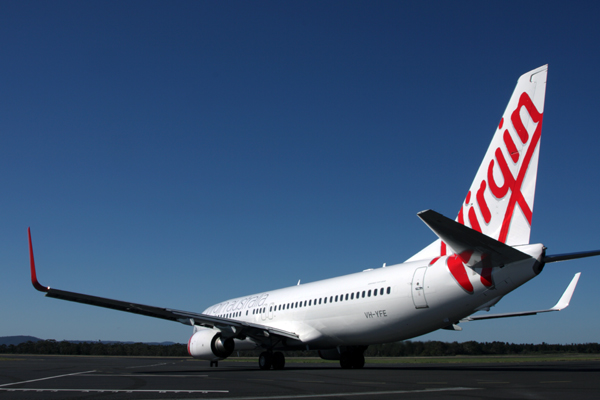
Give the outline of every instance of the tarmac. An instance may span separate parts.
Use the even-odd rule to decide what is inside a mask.
[[[526,398],[563,399],[574,396],[578,399],[597,399],[600,395],[600,361],[527,362],[509,363],[412,364],[383,364],[369,359],[363,370],[341,369],[337,363],[296,363],[289,358],[284,370],[261,371],[256,362],[220,362],[219,367],[211,369],[208,362],[185,358],[54,356],[17,355],[3,354],[0,358],[0,399],[235,399],[239,400],[310,399],[443,399],[447,398],[494,399],[522,399]]]

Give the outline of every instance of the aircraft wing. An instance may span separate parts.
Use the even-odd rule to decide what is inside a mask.
[[[188,325],[202,326],[211,328],[215,327],[223,331],[238,333],[243,332],[244,335],[263,341],[267,336],[277,336],[296,340],[300,340],[297,334],[268,326],[192,312],[152,306],[72,292],[46,287],[40,284],[37,278],[30,231],[28,228],[31,276],[33,286],[38,290],[45,293],[46,297],[54,298],[123,311],[182,323]]]
[[[463,322],[487,319],[501,318],[534,315],[540,313],[563,310],[564,308],[568,307],[569,304],[577,284],[581,273],[577,273],[574,277],[561,297],[554,307],[544,310],[529,311],[521,312],[507,313],[484,315],[470,316],[465,318],[460,321]]]

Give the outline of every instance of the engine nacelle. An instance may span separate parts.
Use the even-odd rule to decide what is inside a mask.
[[[224,359],[230,356],[234,350],[235,346],[234,340],[232,338],[222,339],[221,332],[211,329],[202,329],[192,335],[188,343],[188,352],[192,357],[206,360],[215,361]]]

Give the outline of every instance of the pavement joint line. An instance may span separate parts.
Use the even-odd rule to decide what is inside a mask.
[[[229,390],[213,390],[209,389],[201,390],[160,390],[162,389],[147,390],[114,389],[52,389],[30,388],[0,388],[0,391],[11,392],[70,392],[91,393],[89,392],[98,393],[229,393]]]
[[[362,392],[327,393],[313,394],[289,395],[263,396],[249,396],[237,397],[219,398],[219,400],[267,400],[290,399],[319,398],[344,397],[359,396],[378,396],[385,395],[408,394],[431,393],[436,393],[454,391],[483,390],[482,388],[460,387],[450,387],[448,388],[435,388],[411,390],[378,391]]]
[[[159,364],[146,365],[138,366],[134,366],[124,367],[127,369],[143,368],[147,367],[151,367],[167,365],[169,363],[157,363]]]
[[[42,378],[24,381],[14,382],[0,385],[0,389],[2,387],[21,384],[35,382],[46,380],[53,379],[70,376],[80,375],[89,373],[96,372],[96,370],[90,370],[92,371],[88,371],[73,373],[60,375]]]
[[[146,374],[106,374],[101,373],[97,374],[88,374],[85,376],[100,377],[151,377],[156,378],[167,377],[171,378],[172,377],[193,378],[202,377],[207,377],[210,375],[178,375]]]

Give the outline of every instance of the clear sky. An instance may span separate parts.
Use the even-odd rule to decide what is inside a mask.
[[[44,297],[30,284],[26,229],[31,225],[39,279],[44,286],[196,312],[225,299],[292,285],[402,262],[436,238],[415,214],[429,207],[454,219],[520,74],[550,64],[531,242],[543,242],[552,254],[600,248],[598,197],[600,137],[596,122],[600,109],[600,2],[417,1],[413,2],[307,1],[290,2],[126,1],[3,1],[0,5],[0,302],[0,336],[25,335],[57,339],[187,342],[192,330],[188,326]],[[549,264],[541,275],[502,300],[492,311],[505,312],[547,308],[555,304],[575,272],[583,275],[568,310],[538,316],[465,323],[462,332],[443,331],[424,336],[422,340],[572,343],[600,341],[599,291],[600,258]]]

